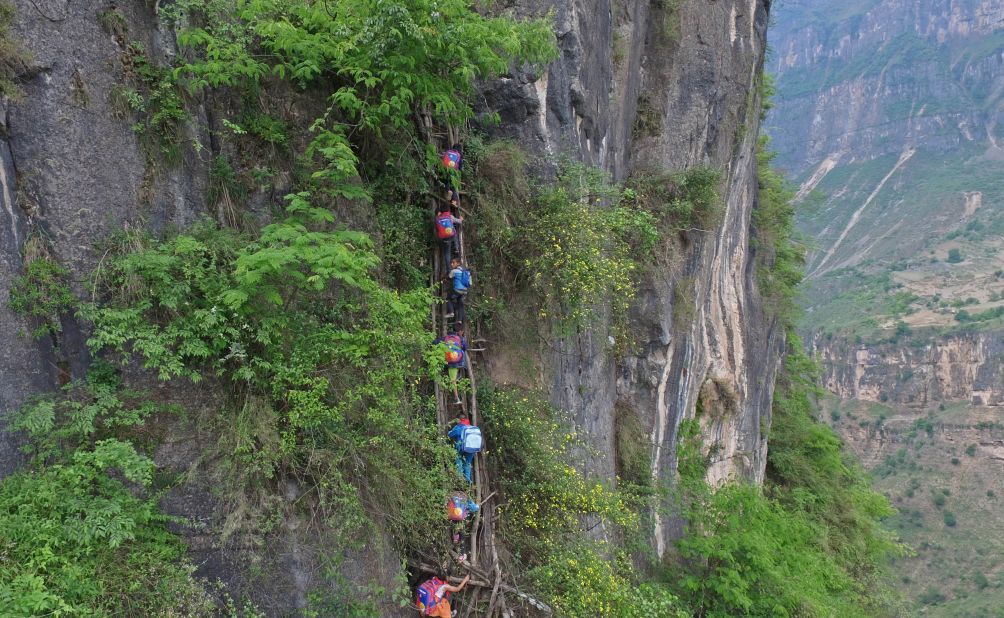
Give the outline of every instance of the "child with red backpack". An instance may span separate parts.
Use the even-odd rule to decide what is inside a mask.
[[[472,483],[472,465],[474,456],[480,451],[483,445],[483,438],[480,428],[471,424],[466,413],[462,412],[458,415],[456,425],[449,431],[448,436],[453,441],[457,453],[455,462],[459,473],[465,477],[468,483]]]
[[[469,515],[476,513],[480,510],[480,506],[464,492],[457,491],[451,494],[447,500],[447,516],[451,524],[451,535],[454,546],[459,556],[459,561],[464,562],[467,558],[466,550],[467,542],[467,519]]]
[[[449,594],[462,591],[470,580],[469,574],[456,586],[452,586],[444,580],[437,577],[430,578],[421,584],[416,591],[416,605],[422,615],[443,618],[452,618],[452,609],[449,599]]]
[[[463,335],[463,327],[458,327],[455,332],[452,332],[446,336],[435,340],[434,344],[445,344],[446,348],[445,355],[445,360],[446,366],[452,385],[455,398],[454,404],[461,404],[462,402],[459,396],[458,387],[458,379],[459,369],[467,366],[466,360],[466,341]]]
[[[459,256],[458,227],[464,219],[454,216],[451,208],[449,204],[438,204],[434,219],[434,226],[437,239],[441,242],[442,252],[444,263],[444,274],[450,270],[451,261],[455,252]]]
[[[461,144],[456,143],[442,155],[442,163],[445,169],[448,178],[446,183],[448,190],[447,199],[455,206],[459,206],[460,192],[460,183],[463,161],[463,152]]]

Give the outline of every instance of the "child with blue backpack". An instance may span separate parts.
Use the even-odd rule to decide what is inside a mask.
[[[458,470],[466,479],[468,483],[472,483],[472,465],[474,457],[482,448],[482,436],[480,428],[471,424],[466,413],[462,412],[458,415],[456,425],[449,431],[448,436],[454,443],[457,453],[455,462]]]
[[[445,317],[448,319],[456,316],[456,321],[458,325],[463,324],[465,319],[465,313],[464,300],[472,284],[472,280],[470,271],[463,267],[460,257],[456,257],[451,260],[451,269],[449,273],[449,279],[453,283],[447,297],[447,312]]]

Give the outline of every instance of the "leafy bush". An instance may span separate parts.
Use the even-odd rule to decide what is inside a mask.
[[[398,515],[388,526],[405,545],[428,536],[420,532],[437,520],[441,509],[438,497],[449,486],[444,463],[449,449],[439,447],[433,427],[422,420],[428,403],[415,384],[441,366],[427,353],[432,334],[424,329],[430,298],[425,289],[400,294],[379,286],[370,273],[377,260],[365,235],[348,231],[327,231],[331,213],[310,206],[307,193],[290,198],[286,218],[266,227],[258,239],[206,225],[161,242],[134,236],[123,243],[127,251],[109,254],[101,287],[106,304],[86,311],[95,325],[90,347],[118,352],[124,361],[137,356],[163,379],[186,377],[196,381],[209,374],[229,385],[238,396],[221,414],[232,419],[221,424],[220,453],[233,464],[231,489],[235,492],[273,482],[279,470],[314,477],[325,522],[349,535],[360,530],[360,488],[365,488],[371,501]],[[255,527],[255,510],[251,509],[246,526]]]
[[[828,560],[841,572],[846,588],[836,587],[831,592],[840,599],[834,603],[849,603],[848,615],[878,615],[887,610],[881,582],[888,558],[901,552],[900,547],[879,522],[895,512],[886,498],[872,490],[866,474],[854,459],[843,453],[841,442],[833,430],[815,421],[813,402],[817,389],[818,367],[803,353],[800,340],[789,331],[789,349],[784,371],[779,377],[775,395],[766,474],[769,491],[785,508],[802,517],[822,536],[827,540],[812,551],[820,551],[820,560]]]
[[[960,251],[957,247],[949,250],[946,260],[947,263],[959,263],[964,260]]]
[[[77,302],[66,282],[69,272],[46,253],[42,255],[27,256],[23,274],[13,281],[10,289],[9,306],[13,311],[28,316],[37,324],[32,334],[36,337],[43,337],[61,332],[60,316],[74,307]],[[29,241],[26,246],[30,248],[33,241]]]
[[[542,189],[535,201],[535,207],[528,215],[529,225],[524,237],[529,250],[523,264],[532,287],[546,303],[540,314],[557,318],[560,332],[567,334],[586,324],[601,304],[609,300],[616,314],[624,315],[636,292],[639,263],[653,248],[657,235],[651,215],[616,202],[610,206],[603,206],[604,201],[616,200],[616,190],[607,185],[601,171],[569,163],[559,171],[557,186]]]
[[[769,138],[761,135],[757,147],[758,198],[752,215],[753,227],[753,245],[756,250],[757,277],[760,291],[769,307],[786,322],[792,322],[798,310],[796,302],[797,286],[802,281],[806,247],[798,238],[794,223],[795,208],[794,203],[795,190],[786,179],[770,167],[775,154],[769,150]]]
[[[685,618],[691,615],[684,609],[679,600],[666,586],[655,583],[636,583],[635,576],[626,558],[613,563],[601,557],[593,545],[583,544],[567,548],[552,557],[546,564],[531,571],[529,575],[538,589],[544,592],[559,615],[571,618],[646,618],[657,616],[664,618]]]
[[[678,232],[702,228],[697,231],[707,231],[716,226],[724,212],[724,205],[718,191],[722,177],[721,171],[705,166],[700,166],[681,172],[673,172],[645,169],[637,170],[628,181],[627,186],[632,201],[640,209],[650,213],[655,217],[659,231],[666,236],[673,232]]]
[[[158,65],[147,55],[144,44],[134,40],[127,47],[124,57],[127,75],[131,77],[132,89],[121,91],[131,111],[139,114],[139,119],[133,124],[133,129],[140,137],[148,163],[152,164],[163,161],[171,165],[177,163],[181,157],[182,126],[189,118],[178,82],[174,74],[169,68]]]
[[[0,5],[0,96],[16,100],[20,99],[24,95],[16,81],[19,74],[23,72],[30,60],[30,56],[10,34],[10,28],[14,18],[16,10],[15,6],[7,0],[1,0]]]
[[[944,524],[948,527],[955,527],[957,523],[956,517],[953,512],[946,510],[943,513],[943,518]]]
[[[355,199],[368,196],[366,189],[353,181],[360,175],[359,154],[352,140],[365,140],[370,149],[387,149],[381,162],[397,159],[401,153],[413,154],[414,110],[427,110],[438,124],[462,124],[474,114],[470,104],[476,78],[487,78],[505,73],[512,62],[544,63],[556,55],[553,32],[544,20],[519,22],[506,17],[485,18],[461,0],[406,2],[401,1],[347,0],[334,5],[304,1],[254,0],[234,5],[212,0],[184,0],[168,10],[166,18],[182,26],[178,39],[181,46],[196,52],[197,60],[185,64],[177,71],[192,92],[219,86],[257,87],[271,73],[300,87],[334,84],[326,113],[312,125],[314,136],[306,154],[314,166],[312,177],[335,196]]]
[[[513,388],[482,387],[479,393],[483,425],[489,440],[486,460],[499,484],[500,503],[496,534],[514,554],[537,590],[544,594],[561,615],[577,618],[610,617],[638,618],[656,615],[671,617],[688,615],[665,584],[648,581],[633,569],[630,557],[605,541],[583,541],[583,526],[605,524],[629,540],[640,533],[638,511],[649,503],[650,493],[619,493],[597,481],[584,478],[570,463],[585,448],[570,430],[566,419],[538,394]]]
[[[571,465],[576,449],[582,448],[566,419],[539,394],[512,388],[482,386],[479,390],[480,412],[487,439],[492,478],[498,479],[501,508],[497,533],[526,566],[542,565],[554,554],[559,553],[579,536],[583,517],[591,517],[630,529],[637,525],[637,517],[619,495],[598,481],[587,479]]]
[[[649,258],[658,236],[653,216],[632,206],[632,194],[610,185],[603,171],[568,161],[560,163],[556,185],[533,187],[526,181],[526,155],[510,142],[500,142],[476,147],[471,155],[478,179],[474,189],[479,207],[475,217],[477,229],[476,245],[484,273],[493,278],[495,293],[506,297],[500,308],[510,314],[505,304],[524,303],[527,291],[540,299],[538,316],[553,321],[560,336],[589,325],[600,309],[611,307],[616,322],[623,326],[626,312],[635,294],[642,263]]]
[[[0,483],[0,528],[5,532],[0,540],[0,614],[13,616],[64,615],[164,615],[211,616],[213,604],[204,590],[191,576],[194,568],[184,560],[184,547],[165,527],[169,520],[158,512],[154,500],[135,497],[123,480],[146,488],[150,484],[154,463],[137,453],[129,443],[108,439],[74,451],[62,462],[40,467],[37,471],[15,473]],[[109,468],[118,471],[116,476],[108,475]]]

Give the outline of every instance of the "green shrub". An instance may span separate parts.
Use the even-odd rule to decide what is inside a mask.
[[[946,262],[954,264],[955,263],[959,263],[964,260],[958,248],[954,248],[949,250],[946,260]]]
[[[479,391],[483,427],[488,438],[486,461],[498,483],[499,503],[496,535],[517,558],[536,588],[563,616],[589,618],[600,616],[632,618],[655,615],[671,617],[685,615],[677,599],[664,584],[649,582],[631,567],[631,558],[606,542],[584,542],[581,528],[583,520],[605,525],[632,544],[632,539],[640,533],[638,511],[650,504],[650,492],[639,492],[639,484],[626,484],[630,492],[617,492],[597,481],[587,479],[571,465],[574,456],[585,448],[570,430],[568,421],[539,394],[511,388],[484,386]],[[647,468],[641,480],[650,484]],[[622,418],[622,423],[630,428],[631,422]]]
[[[769,148],[769,138],[761,136],[757,145],[758,198],[752,215],[753,227],[752,242],[756,252],[757,279],[760,290],[768,307],[786,322],[793,322],[798,309],[796,301],[797,287],[802,280],[806,249],[804,244],[799,240],[794,224],[795,210],[794,200],[795,190],[783,176],[772,169],[771,164],[775,155]]]
[[[956,516],[951,511],[945,510],[943,513],[943,518],[944,524],[948,527],[955,527],[957,523]]]
[[[213,604],[204,589],[192,578],[193,567],[184,560],[184,546],[165,527],[170,520],[158,512],[154,499],[136,497],[122,480],[145,488],[150,485],[154,463],[137,453],[129,443],[108,439],[74,451],[61,462],[12,475],[0,482],[0,528],[5,532],[0,540],[0,614],[14,616],[67,615],[162,615],[211,616]]]
[[[86,311],[94,324],[91,349],[115,351],[126,361],[135,357],[164,380],[182,376],[197,381],[210,374],[241,396],[220,411],[220,457],[230,464],[231,480],[223,488],[237,495],[274,483],[278,470],[313,478],[326,523],[350,537],[362,529],[359,489],[365,487],[372,502],[397,515],[387,526],[404,547],[429,537],[424,531],[439,519],[441,494],[449,487],[447,452],[424,415],[429,403],[415,385],[424,376],[439,376],[425,323],[431,299],[426,289],[401,294],[379,286],[370,273],[377,260],[365,235],[353,231],[325,231],[330,214],[310,206],[308,194],[290,198],[286,217],[266,227],[258,238],[205,224],[163,242],[136,237],[123,240],[123,252],[110,252],[99,287],[106,304]],[[255,508],[242,526],[255,528]]]
[[[22,97],[23,93],[17,83],[18,76],[26,69],[31,57],[11,35],[10,30],[16,11],[15,6],[7,0],[1,0],[0,5],[0,96],[6,97],[16,101]]]
[[[721,171],[705,166],[699,166],[682,172],[674,172],[646,169],[636,170],[627,183],[628,197],[638,208],[652,214],[660,232],[667,237],[673,233],[701,228],[697,231],[708,231],[718,225],[724,212],[724,206],[718,191],[722,177]]]
[[[578,538],[580,520],[587,515],[631,530],[637,526],[637,516],[618,494],[598,481],[587,479],[572,466],[575,450],[582,447],[566,419],[538,393],[482,385],[479,391],[481,422],[488,437],[489,462],[493,478],[498,479],[500,511],[497,533],[525,565],[532,566],[543,564]]]
[[[543,188],[536,197],[533,210],[527,214],[528,226],[523,237],[527,250],[523,265],[532,288],[544,300],[539,317],[554,317],[561,334],[569,334],[588,323],[600,307],[609,302],[616,314],[624,315],[637,290],[637,279],[640,275],[639,263],[650,254],[658,235],[650,214],[618,202],[617,190],[607,184],[601,171],[569,163],[560,168],[557,186]]]
[[[980,571],[976,571],[972,577],[973,582],[979,590],[984,590],[989,586],[989,582],[987,577]]]
[[[189,118],[182,95],[182,91],[173,72],[169,68],[158,65],[147,55],[144,44],[133,40],[127,47],[125,54],[126,73],[131,77],[131,89],[124,91],[129,107],[140,116],[132,128],[140,138],[149,165],[154,165],[162,162],[173,166],[181,159],[182,126]]]
[[[58,334],[61,330],[60,316],[74,308],[77,302],[66,282],[70,272],[46,254],[27,258],[24,268],[24,273],[12,282],[9,298],[9,305],[12,310],[28,317],[37,325],[31,334],[36,337]],[[28,247],[33,242],[29,240]]]
[[[544,592],[558,615],[570,618],[647,618],[655,616],[666,618],[684,618],[692,614],[685,611],[678,598],[664,585],[653,583],[637,583],[628,560],[622,559],[614,563],[601,557],[592,543],[568,547],[554,555],[546,564],[530,571],[529,576],[538,590]]]
[[[976,453],[977,449],[977,445],[975,444],[969,444],[966,449],[965,452],[967,456],[974,457]]]
[[[841,575],[835,580],[844,582],[832,588],[833,605],[847,603],[849,609],[839,615],[879,615],[886,610],[882,582],[889,557],[900,554],[901,548],[879,522],[894,513],[887,499],[871,489],[867,475],[853,458],[843,452],[840,440],[833,430],[815,421],[813,401],[817,395],[818,366],[802,352],[801,343],[793,333],[789,333],[789,350],[785,369],[779,376],[775,394],[765,486],[789,514],[791,526],[808,525],[827,541],[817,546],[818,536],[804,551],[816,554],[818,560],[832,563],[819,569],[836,568]]]
[[[944,494],[940,493],[933,494],[933,502],[936,507],[941,508],[946,503],[946,498]]]

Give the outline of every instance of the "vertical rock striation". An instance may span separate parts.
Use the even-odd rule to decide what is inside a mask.
[[[585,465],[597,477],[612,478],[616,472],[614,407],[625,406],[645,422],[652,445],[652,473],[662,483],[670,483],[675,471],[676,442],[681,421],[694,417],[702,392],[718,391],[716,402],[709,401],[700,420],[705,448],[712,455],[708,478],[717,484],[733,477],[762,481],[774,380],[783,349],[783,335],[763,308],[756,287],[750,239],[750,215],[756,203],[755,147],[759,124],[758,79],[764,56],[768,5],[761,0],[733,0],[715,3],[582,0],[555,4],[562,57],[536,82],[532,76],[514,75],[495,90],[490,100],[501,100],[503,123],[499,133],[519,138],[526,146],[548,153],[569,153],[608,170],[619,181],[642,169],[681,170],[707,164],[723,171],[724,217],[713,230],[688,230],[670,241],[669,255],[639,283],[638,307],[633,316],[636,341],[623,360],[615,361],[602,326],[557,344],[544,356],[550,369],[552,402],[572,412],[577,426],[599,454]],[[674,531],[660,520],[653,535],[660,555]]]

